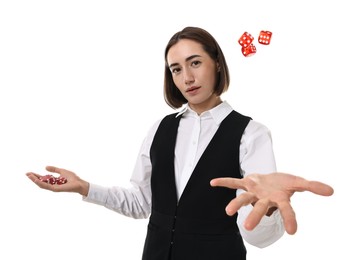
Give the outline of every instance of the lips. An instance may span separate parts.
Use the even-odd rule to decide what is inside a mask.
[[[196,90],[200,88],[201,87],[193,86],[191,87],[190,87],[185,91],[187,92],[191,92]]]

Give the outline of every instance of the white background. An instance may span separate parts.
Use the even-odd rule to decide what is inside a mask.
[[[25,177],[25,173],[31,170],[45,175],[45,165],[54,165],[72,170],[85,179],[98,184],[127,186],[141,142],[153,122],[173,110],[163,101],[163,52],[168,39],[176,32],[189,25],[203,27],[213,34],[223,48],[231,73],[231,89],[223,96],[235,109],[267,125],[272,132],[277,162],[279,171],[288,172],[329,183],[336,189],[333,197],[321,197],[306,193],[295,194],[293,201],[299,224],[298,231],[294,236],[287,235],[267,249],[257,249],[247,244],[249,259],[363,259],[361,247],[362,223],[359,213],[361,206],[362,140],[362,28],[363,20],[358,0],[302,1],[148,1],[96,1],[92,0],[34,1],[0,0],[0,209],[0,259],[119,259],[140,259],[148,220],[130,219],[99,206],[83,202],[78,194],[59,194],[39,189]],[[257,52],[253,57],[244,57],[237,41],[245,30],[254,35]],[[256,43],[260,29],[273,32],[271,44],[267,46]]]

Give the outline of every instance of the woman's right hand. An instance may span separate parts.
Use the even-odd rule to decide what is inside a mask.
[[[33,172],[26,173],[27,177],[37,185],[38,187],[55,192],[75,192],[87,197],[89,188],[89,183],[83,180],[74,173],[65,169],[59,168],[52,166],[46,166],[46,170],[51,173],[55,173],[59,176],[53,176],[56,177],[62,177],[67,179],[67,182],[63,184],[50,184],[43,181],[39,179],[44,176]]]

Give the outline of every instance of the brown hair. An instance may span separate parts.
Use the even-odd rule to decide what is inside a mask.
[[[173,80],[171,72],[167,63],[167,55],[171,47],[176,44],[179,40],[183,39],[187,39],[195,41],[201,44],[203,48],[213,60],[214,60],[218,63],[220,69],[217,78],[217,82],[215,88],[215,94],[220,95],[228,89],[230,80],[229,71],[224,55],[219,45],[215,39],[210,33],[203,29],[196,27],[185,27],[184,29],[174,34],[169,41],[165,49],[165,61],[164,84],[164,98],[167,104],[174,109],[179,107],[188,102],[176,86]]]

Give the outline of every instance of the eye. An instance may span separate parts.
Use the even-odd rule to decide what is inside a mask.
[[[180,68],[176,67],[175,67],[171,69],[172,74],[176,74],[180,72],[182,70]]]
[[[199,60],[195,60],[191,62],[191,66],[194,67],[198,67],[201,63]]]

